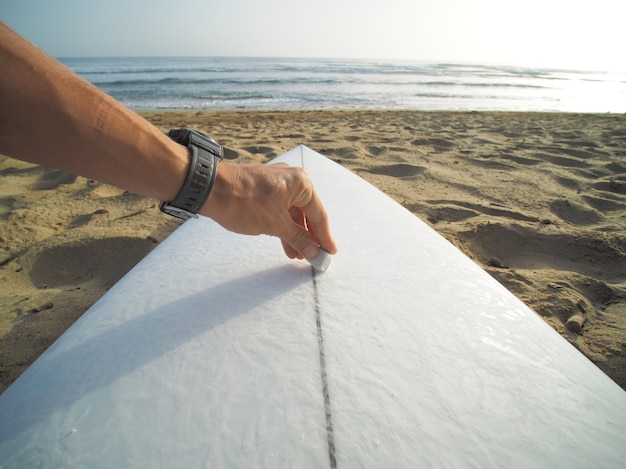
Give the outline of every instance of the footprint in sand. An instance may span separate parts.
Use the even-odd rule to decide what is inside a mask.
[[[397,164],[380,166],[364,169],[363,170],[372,174],[375,174],[393,177],[403,179],[415,178],[425,171],[428,168],[404,163],[402,164]]]
[[[264,155],[270,153],[274,151],[274,148],[267,146],[260,146],[256,145],[258,146],[251,146],[243,147],[243,150],[247,151],[252,154],[262,154]]]
[[[557,145],[560,145],[576,147],[578,148],[583,147],[594,149],[600,148],[600,145],[596,141],[581,139],[575,138],[577,137],[573,137],[565,140],[555,140],[553,143]],[[580,151],[578,150],[572,150],[575,151]]]
[[[532,222],[536,222],[539,220],[536,217],[510,210],[504,207],[500,208],[494,205],[488,206],[480,204],[455,200],[444,200],[432,200],[428,202],[434,206],[433,210],[436,212],[439,208],[439,213],[444,215],[439,218],[442,220],[454,222],[459,221],[482,214],[494,217],[500,217],[512,220]],[[449,214],[449,218],[445,217]]]
[[[614,200],[610,199],[608,194],[606,197],[583,196],[584,201],[595,209],[601,212],[606,212],[617,211],[622,210],[626,212],[626,201],[622,202],[623,201]]]
[[[568,233],[552,234],[539,233],[534,226],[510,225],[492,223],[480,225],[458,235],[460,239],[466,243],[471,252],[486,260],[495,257],[511,268],[522,269],[548,269],[569,270],[594,278],[600,275],[602,281],[611,281],[615,279],[623,279],[626,256],[619,248],[619,235],[611,236],[607,235],[597,236],[590,234],[577,235]]]
[[[466,158],[465,161],[476,166],[487,169],[500,170],[504,170],[504,171],[513,169],[515,167],[513,165],[503,161],[497,159],[498,157],[485,156],[481,158]]]
[[[224,155],[224,159],[231,160],[237,159],[240,156],[238,152],[229,148],[223,147]]]
[[[96,279],[107,285],[112,285],[144,257],[149,253],[154,246],[153,242],[146,238],[120,237],[93,239],[85,242],[64,244],[48,247],[36,255],[29,273],[33,285],[38,288],[54,288],[66,285],[74,285]]]
[[[562,220],[575,225],[586,226],[596,224],[603,219],[602,215],[595,210],[586,208],[568,200],[558,200],[550,203],[550,211]]]
[[[542,161],[538,159],[522,157],[514,155],[504,155],[504,158],[507,159],[524,166],[533,166],[538,164]]]
[[[437,150],[443,151],[444,150],[448,150],[456,147],[456,143],[448,140],[435,138],[430,138],[426,139],[417,139],[411,142],[412,145],[417,146],[433,146]]]
[[[453,222],[461,222],[469,219],[478,216],[478,212],[472,210],[451,205],[446,205],[444,206],[434,207],[426,210],[426,216],[428,221],[433,224],[436,224],[442,221]]]
[[[598,155],[598,153],[606,154],[605,152],[601,152],[597,150],[595,150],[592,152],[584,150],[568,148],[558,147],[554,150],[560,153],[578,158],[584,158],[582,159],[592,158]]]
[[[379,157],[387,153],[387,149],[382,147],[374,146],[368,146],[367,149],[368,153],[375,157]]]
[[[534,156],[539,159],[553,164],[558,166],[570,168],[586,168],[590,167],[590,164],[580,160],[572,158],[568,158],[549,154],[545,153],[536,153]]]
[[[333,155],[337,156],[342,159],[359,159],[363,157],[358,148],[350,147],[343,147],[339,148],[327,148],[320,150],[321,153],[329,156]]]
[[[607,181],[600,181],[592,185],[592,187],[600,191],[621,194],[626,194],[626,181],[621,181],[617,179],[610,179]]]
[[[274,158],[277,154],[274,148],[267,146],[247,146],[242,149],[254,155],[263,155],[266,159]]]
[[[39,179],[32,189],[37,190],[52,190],[56,189],[61,185],[75,183],[77,176],[57,170],[51,170],[39,178]]]
[[[581,186],[580,181],[573,178],[570,178],[562,176],[556,175],[557,176],[553,176],[553,179],[560,185],[568,189],[577,190],[581,189]],[[549,174],[552,175],[551,171]]]
[[[616,175],[621,175],[625,177],[626,177],[626,165],[616,161],[613,161],[613,162],[606,164],[605,167],[607,170]]]

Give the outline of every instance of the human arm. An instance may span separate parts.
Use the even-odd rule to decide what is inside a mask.
[[[0,81],[0,153],[109,183],[133,192],[167,201],[173,200],[180,190],[189,168],[188,149],[174,142],[145,120],[93,86],[0,23],[0,61],[3,65]],[[329,229],[327,216],[310,180],[301,169],[278,165],[246,166],[223,162],[219,166],[214,187],[207,201],[199,213],[211,217],[228,229],[245,234],[267,234],[280,237],[288,257],[316,257],[319,247],[333,254],[337,250]]]

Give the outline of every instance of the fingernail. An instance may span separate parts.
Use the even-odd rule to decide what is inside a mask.
[[[310,259],[315,258],[319,252],[319,248],[315,244],[311,244],[303,250],[302,254],[303,254],[305,258]]]

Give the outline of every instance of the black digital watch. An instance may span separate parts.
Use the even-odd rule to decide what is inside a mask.
[[[170,202],[161,202],[159,207],[162,212],[181,219],[198,218],[197,213],[205,203],[208,198],[216,178],[218,162],[223,159],[223,148],[209,137],[197,131],[186,129],[176,129],[168,131],[168,136],[178,143],[186,146],[190,149],[191,161],[188,174],[182,187],[176,198]]]

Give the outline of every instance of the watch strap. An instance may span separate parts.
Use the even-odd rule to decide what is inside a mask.
[[[185,129],[180,130],[170,131],[169,136],[179,143],[186,145],[189,149],[191,158],[189,170],[183,185],[177,197],[172,202],[162,202],[159,208],[165,213],[183,219],[196,218],[198,212],[207,201],[215,181],[217,173],[217,165],[223,154],[222,148],[210,138],[198,132]]]

